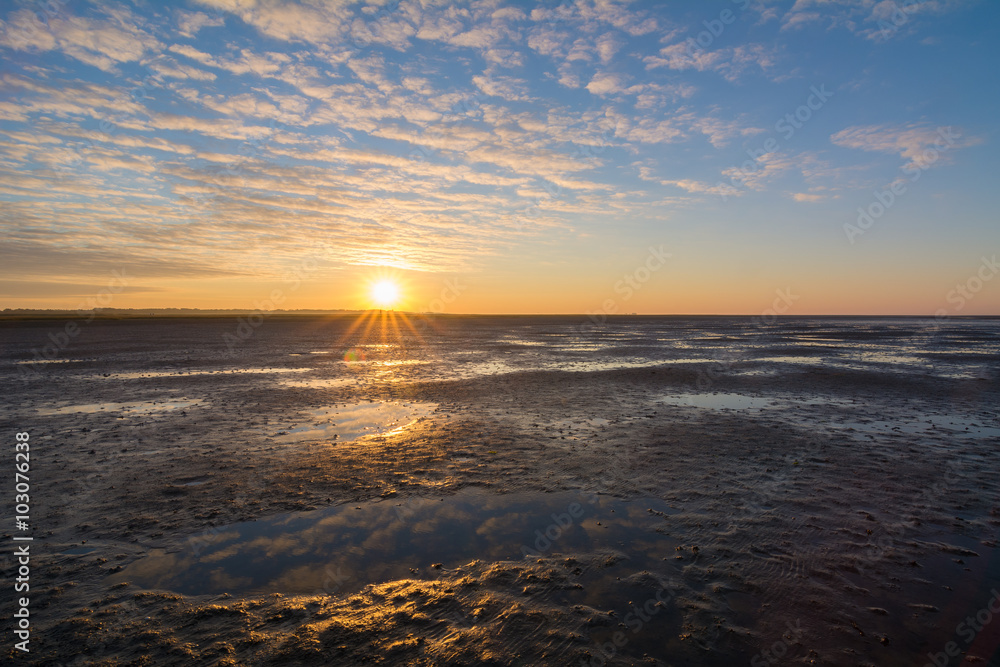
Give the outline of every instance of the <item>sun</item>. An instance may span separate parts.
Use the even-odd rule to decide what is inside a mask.
[[[371,296],[374,302],[381,308],[391,308],[398,302],[400,294],[398,286],[393,281],[386,279],[382,279],[373,284],[371,290]]]

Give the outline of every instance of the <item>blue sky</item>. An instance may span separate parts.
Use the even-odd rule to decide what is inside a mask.
[[[366,285],[385,276],[403,285],[407,309],[461,312],[536,312],[761,313],[785,290],[788,313],[1000,314],[1000,283],[990,261],[998,250],[996,118],[1000,53],[1000,4],[983,0],[835,0],[679,2],[303,2],[227,0],[129,4],[29,0],[2,3],[0,41],[4,59],[0,105],[0,197],[4,199],[1,300],[4,307],[74,307],[123,270],[129,281],[110,306],[250,307],[278,289],[286,308],[365,308]],[[456,279],[461,294],[445,303],[437,295]],[[652,248],[671,257],[644,270]]]

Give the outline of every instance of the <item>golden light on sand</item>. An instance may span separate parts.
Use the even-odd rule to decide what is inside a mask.
[[[400,291],[398,285],[392,281],[385,278],[374,283],[371,290],[371,298],[378,307],[387,309],[395,306],[400,298]]]

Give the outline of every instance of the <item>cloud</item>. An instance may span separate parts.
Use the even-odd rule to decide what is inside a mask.
[[[259,77],[272,77],[280,74],[285,66],[291,62],[291,57],[283,53],[271,52],[259,54],[245,48],[240,50],[239,58],[231,58],[217,57],[185,44],[171,44],[168,50],[210,67],[227,70],[235,75],[253,74]]]
[[[721,148],[728,145],[734,138],[751,136],[765,132],[763,128],[749,126],[739,121],[722,119],[711,116],[698,116],[692,112],[678,116],[677,120],[686,122],[690,129],[706,136],[714,148]]]
[[[162,77],[181,79],[192,79],[202,81],[213,81],[217,78],[215,74],[210,72],[186,65],[179,64],[175,59],[162,57],[148,63],[148,67]]]
[[[194,37],[203,27],[219,27],[224,25],[224,19],[220,16],[214,16],[201,12],[191,12],[183,10],[177,10],[177,22],[179,34],[189,37]]]
[[[70,271],[87,271],[100,247],[114,263],[162,259],[165,273],[238,275],[251,257],[255,274],[277,276],[286,260],[320,237],[338,249],[330,255],[339,264],[388,262],[424,271],[475,265],[483,257],[545,230],[571,230],[578,220],[604,215],[657,217],[712,195],[735,195],[765,188],[788,171],[801,170],[807,182],[783,187],[784,205],[833,197],[848,167],[821,164],[805,155],[764,157],[751,175],[725,170],[739,185],[714,182],[717,151],[761,132],[760,121],[772,121],[770,101],[757,95],[716,100],[718,77],[734,82],[763,75],[775,79],[786,59],[778,42],[741,43],[734,32],[711,48],[688,53],[684,40],[692,27],[671,24],[661,7],[639,2],[575,0],[535,7],[485,0],[467,3],[403,0],[384,3],[268,0],[196,0],[182,9],[90,8],[83,17],[64,12],[37,26],[22,9],[4,11],[0,39],[12,61],[0,79],[8,95],[0,104],[0,190],[5,233],[28,256],[18,267],[65,262]],[[928,142],[854,126],[834,136],[838,145],[901,155],[914,165]],[[849,12],[845,3],[799,2],[786,23],[822,26],[830,13]],[[660,160],[670,170],[659,173],[649,160]],[[622,157],[639,162],[638,178]],[[878,9],[873,0],[858,25]],[[529,208],[522,225],[510,223]]]
[[[143,106],[137,101],[129,88],[117,88],[84,81],[69,82],[61,85],[52,85],[9,74],[0,74],[0,81],[7,89],[20,91],[11,110],[18,109],[19,113],[28,115],[47,114],[57,118],[80,117],[111,123],[112,118],[137,116],[143,113]]]
[[[707,194],[723,196],[737,196],[743,193],[735,187],[722,183],[713,184],[696,180],[684,179],[679,180],[664,180],[659,182],[664,185],[670,185],[684,190],[690,193],[699,194]]]
[[[448,5],[442,10],[436,13],[423,15],[416,35],[418,39],[430,41],[447,41],[462,32],[471,15],[467,9],[452,5]]]
[[[782,28],[784,30],[797,29],[805,26],[808,24],[821,21],[824,17],[821,13],[813,11],[807,11],[801,10],[797,11],[793,8],[786,16]]]
[[[501,76],[486,73],[471,77],[477,88],[487,95],[499,97],[512,101],[522,101],[528,99],[526,81],[511,77]]]
[[[491,18],[495,21],[503,20],[520,21],[527,20],[527,16],[521,8],[513,7],[506,7],[495,10],[491,15]]]
[[[354,9],[345,3],[301,2],[287,2],[283,0],[197,0],[198,4],[234,15],[266,36],[288,42],[305,42],[314,44],[343,42],[350,31],[350,25],[354,17]]]
[[[849,127],[831,136],[832,143],[841,147],[893,154],[897,154],[905,160],[904,169],[926,169],[935,164],[950,164],[953,159],[950,149],[970,147],[983,143],[983,139],[975,136],[965,135],[960,128],[944,127],[937,128],[922,124],[912,124],[902,125],[877,125]]]
[[[594,3],[580,2],[576,6],[581,18],[585,21],[607,24],[619,29],[633,37],[652,33],[660,27],[656,18],[650,17],[642,9],[634,9],[635,5],[631,5],[627,2],[617,2],[613,0],[594,0]]]
[[[126,275],[135,276],[138,281],[154,278],[241,276],[247,274],[235,268],[224,268],[212,261],[180,256],[171,257],[160,248],[154,245],[132,250],[110,244],[104,247],[58,247],[55,238],[47,239],[43,237],[33,241],[11,239],[0,248],[0,260],[10,274],[25,276],[38,276],[43,279],[50,277],[53,267],[58,267],[60,276],[92,278],[110,277],[112,271],[124,271]]]
[[[636,90],[636,96],[635,105],[636,109],[656,109],[664,107],[681,99],[691,98],[696,93],[696,88],[690,84],[678,83],[669,85],[649,84],[639,87],[633,86],[629,91]]]
[[[382,8],[374,13],[374,17],[364,16],[354,19],[351,25],[351,45],[361,48],[373,43],[388,46],[399,51],[404,51],[411,46],[410,38],[416,36],[417,30],[408,17],[398,10],[394,11],[387,8]]]
[[[587,90],[593,94],[598,95],[607,95],[621,92],[625,89],[623,85],[623,76],[613,73],[604,72],[595,74],[594,78],[586,86]]]
[[[579,74],[573,70],[573,65],[570,63],[563,63],[558,66],[558,82],[565,87],[573,89],[579,88],[583,85],[582,80]]]
[[[487,63],[493,66],[509,68],[518,68],[523,67],[526,63],[524,54],[517,50],[505,48],[491,48],[484,51],[482,54]]]
[[[0,280],[0,297],[11,298],[53,298],[70,296],[75,297],[92,297],[106,289],[108,285],[72,283],[66,282]],[[121,293],[149,293],[166,291],[165,289],[156,287],[132,286],[119,286],[115,287]]]
[[[731,82],[738,81],[747,72],[757,69],[766,74],[775,68],[777,61],[776,48],[760,44],[751,44],[707,50],[693,47],[684,41],[662,47],[657,55],[649,55],[641,57],[648,70],[665,67],[675,70],[693,69],[699,71],[715,71]]]
[[[905,2],[894,0],[797,0],[793,6],[782,18],[782,30],[804,29],[815,23],[825,24],[826,29],[843,28],[858,36],[874,41],[883,41],[897,36],[914,34],[918,23],[922,16],[940,15],[968,7],[972,4],[966,0],[921,0],[917,2]]]
[[[533,30],[528,37],[527,43],[530,48],[543,55],[550,56],[560,56],[565,58],[565,44],[567,40],[568,34],[556,32],[545,28]]]
[[[608,64],[624,43],[612,33],[606,33],[598,38],[596,42],[596,49],[602,64]]]
[[[682,179],[663,179],[656,173],[655,162],[651,160],[633,162],[631,166],[636,168],[640,179],[646,181],[673,188],[681,189],[688,193],[697,195],[734,196],[742,195],[746,192],[723,182],[712,183],[695,179],[686,178]],[[672,203],[679,203],[680,200],[674,199]]]
[[[59,50],[70,57],[108,72],[113,71],[119,63],[139,61],[146,52],[158,50],[162,45],[156,39],[139,27],[139,21],[126,9],[108,6],[101,8],[107,18],[99,20],[70,15],[61,11],[51,16],[43,23],[32,10],[25,9],[14,12],[6,22],[0,22],[0,45],[23,51],[40,51]]]
[[[729,182],[739,187],[743,187],[757,191],[762,191],[766,189],[766,184],[777,177],[799,167],[800,163],[799,159],[776,151],[762,155],[752,162],[750,167],[738,166],[731,167],[723,170],[723,174]]]
[[[648,144],[671,143],[679,141],[685,137],[683,130],[678,127],[672,119],[660,119],[649,117],[641,117],[633,119],[620,118],[615,134],[631,141]]]
[[[0,21],[0,45],[13,49],[23,51],[48,51],[56,48],[57,40],[47,21],[43,22],[36,14],[28,9],[24,9],[14,12],[8,16],[6,21]]]

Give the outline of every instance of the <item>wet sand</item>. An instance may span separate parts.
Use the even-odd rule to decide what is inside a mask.
[[[222,342],[234,320],[93,322],[53,363],[27,365],[55,325],[45,322],[0,322],[4,354],[4,429],[32,433],[32,654],[11,656],[26,664],[730,665],[735,664],[924,665],[938,652],[951,664],[1000,664],[1000,621],[959,626],[989,606],[1000,585],[1000,468],[996,453],[1000,437],[1000,321],[953,321],[933,330],[918,320],[788,320],[766,329],[738,319],[623,318],[586,331],[572,318],[438,318],[415,334],[405,327],[375,326],[362,337],[345,317],[269,321],[233,351]]]

